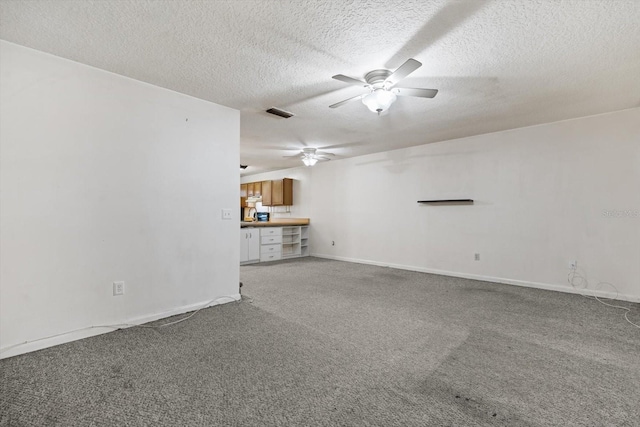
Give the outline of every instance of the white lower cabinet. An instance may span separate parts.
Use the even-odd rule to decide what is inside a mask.
[[[241,263],[276,261],[282,259],[309,256],[309,248],[308,244],[309,236],[309,226],[285,226],[281,227],[241,228]]]
[[[260,229],[260,239],[261,243],[260,250],[260,261],[262,262],[280,260],[282,257],[282,227],[267,227]]]
[[[260,230],[256,228],[240,228],[240,263],[260,262]]]

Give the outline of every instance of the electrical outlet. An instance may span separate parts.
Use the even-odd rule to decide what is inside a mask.
[[[577,260],[574,260],[569,262],[569,267],[572,271],[573,270],[577,269]]]
[[[480,255],[479,253],[475,253],[474,255],[474,259],[475,261],[479,261],[480,259]]]
[[[228,220],[232,219],[232,209],[222,209],[222,219],[224,220]]]
[[[124,295],[125,291],[125,282],[123,281],[116,281],[118,282],[113,282],[113,296],[115,296]]]

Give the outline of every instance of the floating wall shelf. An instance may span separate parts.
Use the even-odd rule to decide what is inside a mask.
[[[444,204],[448,203],[453,204],[473,204],[473,199],[442,199],[438,200],[424,200],[418,201],[418,203],[431,204]]]

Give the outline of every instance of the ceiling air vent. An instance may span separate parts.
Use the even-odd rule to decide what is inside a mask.
[[[273,107],[265,111],[268,113],[279,116],[285,118],[289,118],[295,115],[294,114],[274,107]]]

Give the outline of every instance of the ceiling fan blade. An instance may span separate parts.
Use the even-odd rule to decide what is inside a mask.
[[[335,156],[335,154],[333,153],[322,151],[318,151],[317,150],[316,155],[323,156]]]
[[[439,90],[434,89],[412,88],[395,88],[391,91],[399,96],[410,96],[427,98],[431,98],[435,97]]]
[[[330,157],[322,156],[315,156],[315,159],[323,161],[327,161],[332,159]]]
[[[357,79],[340,74],[332,76],[332,78],[352,85],[368,87],[369,85],[367,82]]]
[[[331,105],[330,104],[329,108],[336,108],[346,103],[354,100],[361,99],[366,94],[361,94],[363,95],[358,95],[339,102]]]
[[[410,58],[404,63],[394,72],[385,80],[385,86],[389,87],[393,86],[406,77],[421,66],[423,64],[418,61],[414,59]]]

